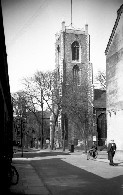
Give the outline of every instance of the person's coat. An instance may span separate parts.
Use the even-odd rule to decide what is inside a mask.
[[[114,158],[114,156],[116,149],[116,144],[114,143],[109,143],[108,146],[107,150],[108,154],[108,160],[110,160],[113,156]]]

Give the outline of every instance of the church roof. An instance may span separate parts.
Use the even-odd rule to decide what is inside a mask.
[[[114,26],[112,30],[112,32],[109,39],[105,52],[105,54],[106,56],[109,50],[109,48],[113,39],[114,35],[118,25],[121,15],[123,12],[123,3],[118,10],[117,12],[117,16]]]

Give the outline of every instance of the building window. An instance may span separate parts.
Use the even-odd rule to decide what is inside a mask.
[[[78,61],[79,59],[79,43],[76,41],[73,42],[71,48],[72,46],[72,60],[74,61]]]
[[[80,70],[78,65],[74,65],[73,70],[73,80],[75,84],[80,85],[81,79],[81,70]]]

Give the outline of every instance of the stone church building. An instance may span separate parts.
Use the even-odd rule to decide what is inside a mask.
[[[107,118],[107,142],[113,138],[116,143],[117,147],[117,151],[115,157],[118,158],[123,159],[123,3],[122,5],[117,12],[117,17],[108,43],[105,51],[106,57],[106,75],[107,91],[106,98]]]
[[[62,28],[60,32],[56,34],[55,52],[56,60],[55,58],[56,63],[57,77],[57,85],[59,96],[61,99],[61,108],[58,119],[58,122],[55,134],[55,142],[61,147],[64,139],[66,146],[73,144],[77,145],[79,141],[83,141],[83,144],[89,144],[90,141],[92,145],[92,136],[95,135],[93,124],[93,82],[92,65],[90,62],[90,36],[88,33],[88,25],[86,24],[84,29],[76,29],[71,25],[67,27],[64,21],[62,23]]]

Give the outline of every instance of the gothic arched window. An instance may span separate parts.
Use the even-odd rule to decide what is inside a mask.
[[[80,85],[80,70],[78,65],[74,65],[73,70],[73,79],[74,83],[77,83],[75,84]]]
[[[74,41],[71,46],[72,48],[72,60],[75,60],[73,61],[77,60],[78,62],[79,58],[79,43],[76,41]]]

